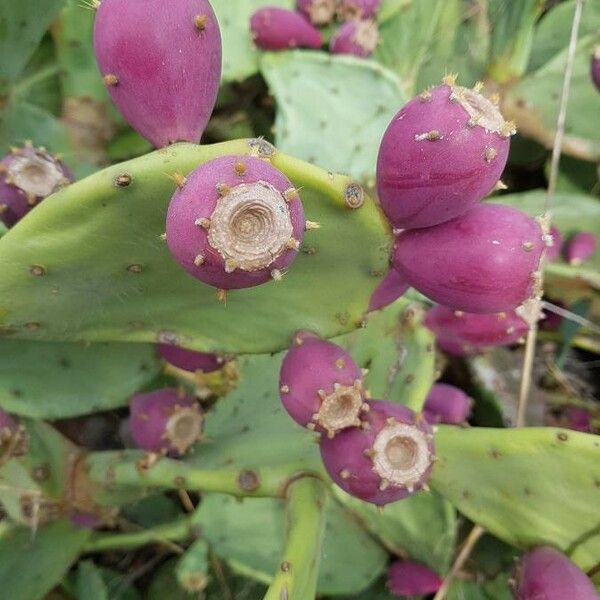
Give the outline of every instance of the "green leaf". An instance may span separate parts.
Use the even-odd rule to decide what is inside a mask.
[[[102,576],[101,572],[92,561],[86,560],[79,563],[77,571],[77,581],[76,588],[78,600],[109,600],[108,591]]]
[[[400,80],[391,72],[371,61],[348,56],[330,56],[321,52],[299,50],[287,52],[266,53],[261,60],[261,70],[277,103],[276,130],[276,145],[282,150],[333,171],[348,173],[359,180],[368,182],[374,179],[376,160],[381,138],[391,119],[405,101],[400,88]],[[307,110],[307,106],[318,107],[318,110]]]
[[[448,600],[512,600],[514,597],[511,592],[507,575],[501,575],[489,582],[454,581],[450,586],[446,598]]]
[[[154,347],[142,344],[91,344],[34,342],[0,338],[0,406],[9,412],[40,419],[58,419],[111,409],[125,405],[131,395],[153,379],[161,371],[161,366],[155,355]]]
[[[595,435],[551,428],[496,429],[475,428],[465,429],[441,425],[436,435],[437,461],[431,481],[431,486],[455,505],[458,510],[502,540],[524,550],[534,545],[549,544],[569,553],[574,561],[585,570],[594,566],[600,551],[600,515],[598,511],[600,491],[600,465],[598,458],[600,443]]]
[[[91,532],[76,528],[66,521],[58,521],[34,532],[27,527],[16,527],[5,530],[0,534],[0,576],[3,597],[17,600],[39,600],[55,586],[65,574],[82,549]]]
[[[332,174],[275,151],[270,161],[300,188],[307,218],[321,223],[322,229],[307,232],[304,247],[282,281],[230,292],[226,303],[218,302],[215,289],[194,279],[175,263],[161,237],[165,227],[165,211],[175,188],[168,175],[178,172],[186,174],[199,164],[221,155],[250,153],[250,145],[246,139],[210,146],[176,145],[105,170],[73,184],[41,203],[0,240],[0,327],[19,338],[60,341],[169,341],[198,350],[253,353],[272,351],[287,347],[294,332],[302,328],[314,329],[326,338],[357,328],[388,261],[389,231],[373,201],[368,198],[359,210],[348,209],[344,195],[352,180]],[[116,187],[114,179],[125,172],[133,178],[129,187]],[[32,264],[45,268],[45,276],[32,276]]]

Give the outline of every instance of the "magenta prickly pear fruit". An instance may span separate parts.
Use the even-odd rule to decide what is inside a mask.
[[[266,7],[256,11],[252,16],[250,22],[251,33],[256,46],[265,50],[281,50],[300,47],[319,49],[323,43],[323,39],[321,33],[307,21],[305,17],[298,13],[290,10],[274,7]]]
[[[562,235],[557,227],[552,226],[549,231],[545,257],[547,261],[554,261],[560,256],[563,242]]]
[[[480,86],[470,89],[455,85],[455,77],[445,77],[446,83],[425,91],[403,107],[392,120],[383,137],[380,147],[377,165],[377,188],[380,202],[383,210],[394,227],[403,228],[427,227],[441,223],[463,214],[478,203],[495,187],[507,161],[510,143],[509,139],[515,130],[513,124],[505,121],[495,104],[479,93]]]
[[[199,440],[202,429],[203,417],[199,404],[193,397],[181,394],[175,389],[164,389],[153,392],[134,395],[130,401],[130,412],[129,427],[131,435],[136,446],[149,452],[164,453],[175,456],[183,455]]]
[[[456,424],[456,425],[464,423],[468,419],[471,409],[471,398],[458,388],[454,386],[442,383],[438,383],[433,385],[426,399],[423,411],[427,420],[431,423]]]
[[[600,598],[591,581],[580,569],[563,554],[552,547],[542,546],[531,551],[523,556],[517,569],[517,575],[514,595],[516,600],[599,600]]]
[[[333,436],[339,431],[348,427],[360,425],[359,414],[366,408],[362,381],[363,377],[362,372],[348,353],[334,343],[319,338],[307,332],[301,332],[295,336],[294,344],[284,358],[280,373],[280,398],[286,410],[295,421],[305,427]]]
[[[103,525],[102,521],[98,515],[92,512],[75,510],[69,514],[69,519],[73,525],[81,529],[95,529],[100,527]]]
[[[396,561],[391,564],[388,570],[388,588],[393,595],[403,597],[423,596],[436,593],[444,581],[434,572],[424,564],[410,560],[404,561]]]
[[[333,54],[347,54],[362,57],[369,57],[375,50],[379,40],[379,36],[377,24],[372,20],[352,20],[343,24],[332,37],[330,43],[330,52]]]
[[[450,353],[461,355],[473,349],[479,349],[488,347],[513,344],[527,334],[528,325],[514,310],[492,314],[476,314],[453,310],[445,306],[437,305],[428,311],[425,318],[425,324],[438,338],[438,342],[443,349],[445,345],[450,347]],[[451,347],[452,343],[456,344],[458,352],[453,352]]]
[[[303,238],[306,224],[299,194],[284,175],[264,160],[247,156],[224,156],[206,163],[195,170],[174,194],[168,209],[166,228],[167,241],[170,252],[181,266],[197,279],[222,290],[250,287],[281,278],[283,271],[294,261]]]
[[[297,0],[296,5],[297,10],[301,13],[313,24],[319,26],[328,24],[333,20],[336,10],[336,0]]]
[[[343,430],[333,438],[322,437],[320,445],[324,466],[335,483],[352,496],[377,505],[384,505],[404,498],[427,485],[435,456],[432,429],[427,421],[406,407],[385,401],[368,401],[369,410],[363,417],[363,426]]]
[[[591,61],[591,77],[594,83],[600,92],[600,46],[597,46],[594,50]]]
[[[572,265],[579,265],[589,259],[595,252],[597,245],[597,240],[595,234],[588,232],[580,232],[573,235],[568,241],[564,250],[566,261]]]
[[[14,148],[0,162],[0,219],[7,227],[11,227],[43,199],[73,181],[73,175],[60,159],[51,155],[42,147],[37,148],[28,143],[23,147]]]
[[[99,68],[111,98],[130,125],[158,148],[180,140],[198,143],[215,105],[221,77],[221,40],[218,22],[208,0],[179,0],[173,3],[162,0],[103,0],[97,11],[94,30],[94,48]]]
[[[393,266],[410,285],[433,300],[454,309],[476,313],[491,313],[511,310],[538,293],[538,270],[545,243],[542,229],[536,220],[515,208],[497,204],[480,204],[465,214],[433,227],[403,231],[396,239],[393,257]]]
[[[402,278],[398,272],[392,269],[384,278],[372,294],[368,308],[369,312],[378,310],[392,303],[403,295],[410,287]]]
[[[158,355],[170,364],[185,371],[192,372],[201,371],[206,373],[215,371],[223,367],[225,361],[223,357],[217,354],[206,353],[189,350],[181,347],[169,344],[158,344],[157,349]]]
[[[588,433],[592,432],[592,421],[587,410],[583,409],[583,408],[571,406],[566,409],[565,414],[568,424],[568,428],[577,431]]]
[[[345,20],[359,18],[366,19],[374,17],[380,6],[382,0],[339,0],[337,12],[340,18]]]

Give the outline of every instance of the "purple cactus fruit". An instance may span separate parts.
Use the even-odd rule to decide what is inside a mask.
[[[550,228],[546,245],[546,252],[545,256],[546,260],[550,262],[556,260],[560,256],[563,242],[562,235],[560,231],[555,225]]]
[[[434,572],[424,564],[410,560],[404,561],[396,561],[391,564],[388,570],[388,588],[393,595],[403,597],[423,596],[436,593],[444,581]]]
[[[591,77],[598,90],[600,91],[600,46],[596,46],[593,53],[591,61]]]
[[[339,17],[344,20],[354,19],[358,18],[367,19],[374,17],[380,6],[382,0],[339,0],[337,12]]]
[[[94,29],[94,47],[98,65],[111,98],[130,125],[158,148],[179,141],[198,142],[212,113],[216,100],[221,78],[221,40],[218,22],[208,0],[180,0],[168,3],[163,0],[103,0],[97,11]]]
[[[478,349],[495,346],[508,345],[515,343],[528,333],[528,325],[514,310],[492,314],[476,314],[453,310],[445,306],[437,305],[428,311],[425,318],[425,325],[438,337],[438,341],[447,346],[454,342],[459,349],[458,354],[467,353],[472,349]],[[455,354],[450,348],[450,354]]]
[[[442,336],[438,336],[436,339],[436,346],[442,351],[452,356],[461,357],[473,356],[482,353],[482,350],[472,346],[455,338]]]
[[[303,238],[306,225],[300,196],[286,177],[266,161],[248,156],[225,156],[213,160],[197,168],[174,195],[168,208],[166,233],[169,250],[180,265],[197,279],[222,290],[250,287],[281,278],[283,270],[293,262]]]
[[[435,301],[454,309],[476,313],[493,313],[511,310],[537,293],[537,272],[545,242],[542,230],[537,221],[515,208],[498,204],[481,204],[466,213],[447,222],[428,228],[403,231],[396,239],[393,257],[393,266],[411,286]]]
[[[0,448],[9,443],[18,430],[18,425],[16,421],[7,413],[4,410],[0,409]]]
[[[97,514],[87,511],[73,510],[69,515],[69,519],[74,526],[81,529],[87,529],[92,530],[101,527],[103,524],[101,518]]]
[[[223,367],[225,361],[223,357],[217,354],[206,353],[189,350],[178,346],[167,344],[158,344],[157,349],[158,355],[167,362],[176,367],[185,371],[192,372],[201,371],[206,373],[215,371]]]
[[[0,162],[0,219],[7,227],[11,227],[30,211],[35,205],[48,196],[73,181],[73,175],[60,159],[51,155],[42,147],[36,148],[30,143],[26,143],[24,147],[13,148]]]
[[[509,138],[515,132],[513,123],[506,122],[495,104],[479,93],[480,86],[470,89],[454,85],[454,77],[447,77],[445,83],[424,92],[405,105],[392,120],[383,137],[380,147],[377,165],[377,189],[382,208],[392,225],[399,228],[420,228],[440,224],[465,213],[491,191],[497,183],[507,161],[510,143]]]
[[[384,278],[375,290],[371,296],[368,310],[369,312],[378,310],[392,303],[406,292],[410,286],[405,282],[397,271],[392,269]]]
[[[431,423],[456,424],[456,425],[464,423],[468,419],[471,409],[471,398],[458,388],[454,386],[442,383],[433,384],[425,402],[423,412],[427,420]]]
[[[591,581],[580,569],[563,554],[551,547],[543,546],[530,551],[523,556],[517,569],[517,575],[514,595],[516,600],[600,600],[600,598]]]
[[[579,407],[572,406],[565,409],[565,415],[567,419],[569,429],[586,433],[591,433],[593,428],[592,425],[592,421],[587,410]]]
[[[569,239],[564,250],[565,258],[570,265],[579,265],[590,258],[595,252],[597,245],[596,235],[589,232],[578,232]]]
[[[292,418],[299,424],[310,429],[326,433],[331,436],[348,427],[360,425],[359,414],[366,408],[362,382],[363,377],[362,372],[348,353],[334,343],[319,338],[308,332],[299,332],[295,337],[293,345],[284,358],[280,373],[280,397],[283,405]]]
[[[297,0],[296,5],[297,10],[307,18],[312,24],[319,26],[328,24],[333,20],[336,10],[336,0]]]
[[[352,496],[377,505],[384,505],[404,498],[426,486],[434,461],[434,450],[432,428],[426,420],[404,406],[385,401],[371,401],[367,402],[369,409],[363,417],[363,426],[343,430],[333,438],[322,437],[320,445],[324,466],[335,483]]]
[[[300,47],[319,49],[323,43],[323,39],[321,33],[307,21],[303,15],[290,10],[274,7],[266,7],[256,11],[252,16],[250,22],[252,37],[257,47],[266,50],[281,50]]]
[[[129,426],[131,435],[136,446],[149,452],[164,453],[174,456],[179,456],[185,454],[193,444],[199,440],[202,429],[203,417],[199,404],[193,397],[181,394],[175,389],[163,389],[153,392],[134,395],[130,401],[130,413]]]
[[[375,50],[379,40],[379,36],[377,24],[372,20],[350,20],[343,24],[332,37],[330,43],[330,52],[333,54],[347,54],[362,57],[369,57]]]

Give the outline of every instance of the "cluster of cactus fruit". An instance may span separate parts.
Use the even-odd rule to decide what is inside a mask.
[[[544,218],[536,219],[511,206],[481,202],[500,185],[515,125],[504,120],[495,98],[482,95],[483,83],[470,88],[459,86],[454,76],[445,76],[442,83],[415,96],[393,117],[381,141],[375,172],[379,204],[393,234],[390,270],[371,297],[368,313],[381,310],[413,288],[435,303],[424,316],[424,325],[435,334],[437,346],[449,355],[466,356],[519,341],[540,317],[542,265],[563,253],[566,262],[578,266],[596,251],[596,237],[581,230],[563,244],[561,233]],[[346,349],[304,328],[295,333],[279,374],[279,399],[292,420],[317,435],[322,463],[331,481],[350,496],[381,507],[427,490],[436,462],[437,425],[463,426],[468,422],[473,400],[462,390],[444,383],[433,384],[420,412],[387,399],[372,399],[364,371]],[[185,174],[171,175],[176,188],[167,208],[163,240],[173,260],[194,279],[215,289],[216,300],[227,308],[227,294],[261,285],[276,285],[293,269],[307,231],[321,228],[302,202],[302,193],[259,147],[250,153],[216,157]],[[216,103],[221,77],[221,36],[218,22],[208,0],[102,0],[96,9],[94,47],[99,70],[111,98],[129,124],[155,147],[163,148],[177,142],[199,142]],[[251,16],[250,27],[255,45],[264,50],[323,47],[322,28],[338,18],[342,23],[330,40],[330,52],[367,57],[376,49],[378,0],[298,0],[296,11],[274,7],[262,8]],[[169,387],[131,396],[125,439],[146,453],[145,470],[160,460],[177,460],[192,452],[203,436],[205,412],[196,395],[182,388]],[[45,198],[72,182],[74,177],[61,158],[30,144],[12,150],[0,163],[0,219],[10,228]],[[517,600],[593,600],[599,598],[588,576],[562,553],[542,545],[524,555],[517,568],[513,592]],[[156,345],[156,354],[176,371],[195,377],[222,371],[227,380],[231,357],[163,343]],[[388,566],[388,590],[397,597],[437,593],[444,581],[420,561],[400,560]],[[26,433],[16,420],[0,409],[0,455],[17,457],[26,452]],[[104,524],[95,514],[73,509],[70,520],[81,528],[96,528]],[[600,89],[600,55],[596,49],[591,66],[591,76]],[[589,432],[589,422],[573,411],[573,428]],[[204,577],[196,587],[199,592],[208,584]],[[143,30],[132,26],[144,22]]]

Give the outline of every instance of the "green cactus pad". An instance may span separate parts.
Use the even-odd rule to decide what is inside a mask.
[[[390,240],[388,230],[376,206],[367,196],[361,208],[353,209],[348,207],[363,191],[348,178],[328,172],[280,153],[262,141],[239,140],[211,146],[176,145],[107,169],[74,184],[47,199],[0,240],[0,330],[19,338],[60,341],[167,341],[198,350],[254,353],[272,351],[287,347],[295,329],[309,328],[328,338],[359,327],[370,296],[387,266]],[[217,301],[216,291],[191,277],[178,266],[160,237],[165,227],[165,212],[175,187],[169,176],[178,173],[187,174],[198,165],[219,155],[262,153],[300,189],[307,219],[321,223],[321,229],[308,231],[301,252],[283,280],[244,290],[231,291],[225,303]]]
[[[495,429],[478,428],[468,429],[446,426],[440,426],[436,434],[437,461],[430,484],[435,490],[446,497],[465,515],[504,541],[522,549],[547,543],[566,552],[585,570],[595,565],[600,554],[600,535],[598,529],[598,507],[600,503],[600,441],[598,436],[553,428]]]

